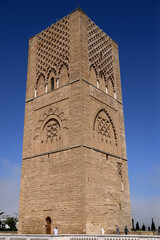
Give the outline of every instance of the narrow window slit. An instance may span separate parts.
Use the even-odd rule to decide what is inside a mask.
[[[54,78],[51,78],[51,91],[55,90],[54,89]]]

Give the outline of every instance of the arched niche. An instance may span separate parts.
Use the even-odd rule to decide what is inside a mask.
[[[48,215],[48,218],[47,216],[45,220],[46,234],[51,234],[51,219]]]
[[[114,98],[114,94],[115,90],[114,92],[114,87],[113,83],[111,79],[109,79],[107,85],[108,91],[108,95],[109,95]]]
[[[59,71],[59,87],[63,86],[69,83],[69,77],[68,66],[64,63],[63,63],[60,68]]]
[[[100,73],[100,89],[105,92],[106,92],[105,78],[104,74],[101,72]]]
[[[113,146],[117,146],[117,137],[114,124],[113,125],[113,120],[111,118],[108,112],[104,109],[100,109],[97,113],[95,117],[93,127],[94,133],[94,137],[95,137],[105,144],[109,145],[113,147]]]
[[[96,70],[94,66],[91,66],[89,74],[89,79],[90,83],[97,87],[97,83],[98,77],[97,79],[97,74]]]
[[[36,89],[35,87],[36,91],[36,96],[39,96],[45,93],[45,80],[43,75],[40,75],[38,79],[36,85]]]
[[[46,119],[43,124],[42,131],[42,136],[41,143],[44,144],[55,144],[57,145],[60,141],[61,143],[62,138],[61,133],[62,128],[60,120],[57,116],[54,116],[50,117],[46,118]]]
[[[56,82],[57,76],[56,71],[57,70],[53,69],[49,72],[48,77],[48,88],[47,86],[48,91],[54,91],[52,90],[56,89]]]

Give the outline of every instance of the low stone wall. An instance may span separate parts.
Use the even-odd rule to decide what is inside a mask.
[[[4,234],[8,235],[9,234],[13,235],[14,234],[18,234],[18,231],[0,231],[0,235]]]
[[[37,235],[29,234],[0,234],[0,240],[160,240],[160,236],[156,235],[150,236],[152,235],[77,235],[79,234],[73,235],[60,235],[54,236],[56,235],[41,235],[35,234]]]
[[[137,236],[142,235],[148,235],[148,236],[152,235],[156,235],[156,231],[155,233],[151,231],[129,231],[129,233],[127,234],[132,235],[139,235]]]

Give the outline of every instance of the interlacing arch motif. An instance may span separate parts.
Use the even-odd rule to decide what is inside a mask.
[[[108,78],[106,82],[106,86],[108,86],[109,80],[111,83],[114,91],[115,93],[115,87],[114,82],[112,77],[111,76],[109,77]]]
[[[36,36],[37,40],[37,51],[36,55],[37,59],[36,64],[36,82],[39,76],[39,75],[43,74],[45,82],[46,83],[48,82],[49,72],[51,69],[55,69],[55,70],[57,74],[57,77],[60,72],[61,68],[65,65],[69,75],[70,69],[69,71],[70,65],[70,21],[69,16],[65,17],[49,27],[45,30],[44,30]]]
[[[113,87],[114,93],[115,91],[114,77],[113,66],[113,62],[112,45],[112,41],[109,36],[102,31],[91,19],[88,19],[88,52],[90,65],[89,69],[89,73],[92,66],[94,66],[95,72],[96,70],[96,74],[98,77],[98,73],[103,73],[105,80],[105,85],[107,88],[108,81],[111,81]]]
[[[119,177],[120,175],[121,181],[123,179],[122,174],[122,163],[117,162],[117,168]]]
[[[36,83],[36,89],[41,78],[42,79],[43,77],[44,83],[45,85],[45,75],[42,73],[38,75]]]
[[[92,77],[90,76],[92,68],[94,69],[97,79],[98,79],[98,73],[95,66],[93,65],[95,64],[91,64],[89,70],[89,77]]]
[[[52,72],[53,73],[54,73],[55,76],[57,76],[57,72],[55,68],[49,68],[47,71],[47,77],[46,81],[47,83]]]
[[[64,61],[60,66],[59,68],[58,75],[60,74],[62,68],[65,66],[68,72],[68,77],[69,75],[69,68],[68,63],[67,65]]]
[[[99,75],[102,79],[103,76],[106,83],[106,77],[104,72],[102,70],[101,72],[100,70]]]
[[[97,117],[98,125],[98,133],[100,133],[102,135],[108,137],[106,138],[111,138],[110,131],[110,127],[109,120],[106,119],[99,116]]]
[[[36,96],[40,96],[40,95],[44,94],[45,84],[45,78],[43,74],[39,74],[39,75],[36,82],[35,88]]]
[[[100,109],[97,113],[94,119],[93,128],[93,130],[97,132],[100,136],[106,140],[106,142],[111,142],[111,131],[113,130],[115,145],[117,145],[117,137],[115,128],[112,120],[109,114],[106,110],[106,109],[102,108],[104,109]]]
[[[51,144],[54,140],[56,141],[60,141],[61,139],[62,131],[64,136],[65,135],[68,129],[67,124],[67,120],[64,116],[64,112],[59,110],[58,108],[55,109],[49,108],[48,111],[44,112],[41,116],[38,121],[38,124],[35,130],[35,135],[34,140],[37,141],[40,139],[42,144],[45,142],[46,143],[51,142]]]
[[[47,85],[47,91],[51,91],[55,89],[56,89],[56,85],[57,73],[55,68],[49,68],[48,70],[46,83]]]
[[[104,71],[100,71],[99,73],[100,83],[100,89],[105,92],[106,92],[106,78],[104,73],[102,72]]]

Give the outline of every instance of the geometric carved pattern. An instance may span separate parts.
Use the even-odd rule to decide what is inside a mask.
[[[105,80],[106,86],[108,85],[108,81],[110,80],[114,90],[114,82],[113,65],[112,46],[112,41],[109,36],[108,36],[90,19],[88,19],[88,52],[89,56],[90,68],[90,70],[93,65],[96,70],[98,70],[96,72],[97,76],[98,74],[103,75]]]
[[[110,124],[109,120],[104,118],[100,116],[97,117],[98,125],[98,133],[101,134],[101,135],[106,137],[107,138],[111,138],[110,131]]]
[[[37,35],[37,51],[36,78],[38,82],[38,80],[40,75],[43,75],[45,79],[45,82],[47,82],[47,77],[49,73],[52,69],[55,69],[58,74],[60,67],[65,64],[69,70],[70,43],[69,20],[69,16],[66,16],[66,17],[52,25]],[[36,84],[37,86],[37,81]]]
[[[122,163],[117,162],[117,166],[118,174],[121,178],[122,180]]]
[[[67,124],[67,120],[68,119],[64,118],[64,112],[60,111],[57,107],[54,111],[52,108],[49,108],[49,110],[47,112],[43,113],[38,122],[38,126],[35,130],[36,135],[34,138],[34,140],[38,140],[41,135],[41,139],[42,143],[46,142],[52,142],[53,140],[57,141],[61,139],[61,131],[63,131],[63,135],[65,135],[68,129],[66,125]]]
[[[50,121],[49,121],[45,128],[46,134],[46,141],[47,143],[49,139],[52,143],[54,137],[55,139],[56,137],[56,141],[58,140],[57,136],[58,138],[59,129],[59,125],[57,121],[56,120],[52,120]]]
[[[113,141],[113,137],[114,139],[115,145],[117,145],[117,137],[114,125],[112,120],[110,116],[106,110],[104,109],[102,109],[98,111],[94,120],[93,129],[100,137],[101,140],[107,143],[111,143]]]
[[[58,127],[59,127],[58,123],[54,122],[56,123],[51,123],[53,124],[50,123],[47,125],[46,130],[46,135],[47,139],[51,138],[51,139],[56,136],[57,136],[58,131]]]

